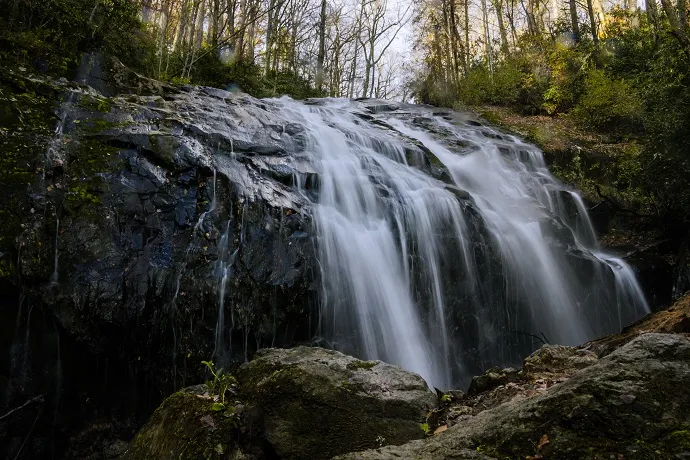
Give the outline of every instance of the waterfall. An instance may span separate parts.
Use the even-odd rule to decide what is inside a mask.
[[[285,98],[275,101],[284,115],[306,127],[305,149],[319,175],[319,191],[313,207],[322,284],[321,332],[335,348],[367,358],[392,362],[421,375],[439,389],[465,383],[469,375],[487,366],[517,362],[545,340],[574,346],[603,334],[613,332],[650,311],[631,268],[621,259],[601,251],[582,198],[550,175],[539,149],[485,127],[455,119],[451,114],[443,117],[405,107],[375,118],[358,103],[334,99],[307,106]],[[439,170],[447,171],[449,176],[444,180]]]

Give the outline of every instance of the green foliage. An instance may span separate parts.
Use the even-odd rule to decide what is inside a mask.
[[[230,388],[237,385],[236,379],[230,374],[226,374],[222,368],[216,369],[215,368],[213,361],[202,361],[202,364],[206,366],[213,376],[213,379],[205,383],[210,394],[217,397],[218,401],[213,405],[212,410],[215,411],[219,411],[226,408],[226,395]]]
[[[82,53],[94,50],[100,50],[122,57],[125,63],[135,68],[141,68],[145,57],[142,52],[151,47],[144,44],[150,41],[139,20],[139,5],[129,0],[58,0],[24,1],[14,0],[0,10],[0,57],[3,61],[25,66],[57,76],[70,76],[78,64]]]
[[[577,48],[561,42],[555,42],[549,49],[547,65],[550,70],[547,88],[543,95],[543,102],[541,108],[548,114],[562,113],[573,107],[582,92],[582,80],[588,65],[589,49],[586,45],[582,45]]]
[[[446,107],[451,107],[458,101],[457,94],[458,88],[452,83],[436,77],[434,73],[427,73],[420,79],[411,83],[412,88],[416,98],[423,103]]]
[[[69,190],[66,197],[68,202],[76,203],[80,204],[86,202],[93,204],[98,204],[100,201],[97,195],[93,194],[86,186],[81,185],[77,185]]]
[[[264,69],[257,64],[243,60],[221,59],[216,51],[206,44],[199,51],[193,66],[185,77],[180,76],[183,72],[183,58],[174,52],[170,58],[167,73],[156,77],[169,81],[175,84],[194,84],[215,87],[233,91],[242,91],[257,97],[274,97],[286,94],[297,99],[321,96],[311,85],[309,80],[291,71],[284,71],[264,73]]]
[[[33,205],[29,200],[27,190],[35,181],[38,173],[42,171],[42,159],[49,141],[52,136],[55,120],[50,99],[43,90],[38,91],[20,78],[11,78],[0,67],[0,197],[0,253],[12,254],[0,262],[0,277],[9,276],[15,272],[12,260],[16,260],[15,254],[17,250],[15,239],[22,229],[22,225],[26,220],[26,215]]]
[[[640,99],[633,87],[623,79],[612,79],[603,70],[592,70],[587,74],[584,93],[572,113],[577,118],[586,126],[597,129],[608,130],[630,130],[640,125],[641,109]]]
[[[508,59],[496,68],[492,76],[487,67],[483,65],[473,68],[463,80],[459,86],[459,95],[462,102],[469,105],[486,104],[515,104],[520,98],[524,80],[526,76],[517,60]]]
[[[461,80],[456,98],[463,103],[469,105],[478,105],[485,104],[511,106],[524,113],[542,113],[553,114],[565,111],[573,107],[582,91],[582,79],[588,65],[589,48],[583,45],[577,48],[564,43],[524,37],[521,44],[521,50],[510,55],[493,66],[492,72],[486,64],[476,65]]]

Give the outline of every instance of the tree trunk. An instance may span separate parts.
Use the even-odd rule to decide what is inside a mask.
[[[458,54],[461,47],[460,42],[458,35],[456,16],[456,0],[450,0],[450,18],[451,40],[452,55],[453,77],[453,81],[456,85],[459,75],[459,59]]]
[[[210,31],[210,40],[212,48],[216,49],[218,45],[221,13],[220,0],[212,0],[211,12]]]
[[[492,3],[495,9],[500,34],[501,38],[501,50],[504,56],[507,56],[509,52],[509,45],[506,26],[505,25],[503,14],[503,0],[492,0]]]
[[[464,7],[465,43],[465,74],[467,75],[470,65],[471,61],[470,48],[470,37],[469,39],[470,32],[469,23],[470,25],[469,16],[469,0],[464,0]]]
[[[688,32],[687,20],[685,18],[685,13],[680,13],[674,9],[674,7],[669,0],[661,0],[662,7],[666,15],[673,34],[679,42],[688,56],[690,56],[690,40]],[[685,7],[685,3],[683,0],[679,0],[678,4],[684,11]]]
[[[244,57],[245,39],[245,29],[248,11],[247,10],[247,0],[241,0],[239,12],[240,16],[240,21],[238,25],[238,40],[237,38],[235,53],[237,61],[241,61]]]
[[[444,35],[443,33],[444,51],[444,59],[445,65],[443,66],[445,71],[445,81],[452,81],[452,69],[451,65],[452,59],[451,33],[449,14],[447,10],[449,2],[453,0],[443,0],[442,3],[443,25]]]
[[[599,40],[598,35],[598,26],[596,20],[596,16],[594,11],[593,4],[592,0],[587,0],[587,5],[588,13],[590,21],[590,27],[593,40],[594,44],[598,44]]]
[[[652,26],[652,29],[655,42],[658,42],[659,36],[659,17],[658,8],[656,0],[645,0],[645,8],[649,21]]]
[[[266,30],[265,50],[264,63],[264,74],[267,75],[270,69],[271,57],[273,43],[274,25],[274,12],[275,4],[276,0],[270,0],[268,7],[268,14]]]
[[[578,21],[577,7],[576,0],[569,0],[569,7],[571,19],[571,24],[573,35],[574,41],[579,44],[580,41],[580,33]],[[593,35],[597,35],[594,32],[595,28],[593,22],[592,24]],[[587,0],[588,6],[588,11],[591,4],[591,0]]]
[[[517,32],[515,22],[515,12],[514,10],[515,4],[514,0],[510,0],[510,7],[506,9],[506,12],[511,31],[511,35],[513,43],[513,46],[517,46]]]
[[[326,0],[321,0],[321,8],[319,32],[319,48],[317,60],[316,83],[317,91],[321,92],[323,83],[324,71],[325,48],[326,20]]]
[[[485,57],[490,69],[492,65],[491,48],[489,27],[488,22],[488,10],[486,0],[481,0],[482,17],[483,33],[484,37]]]

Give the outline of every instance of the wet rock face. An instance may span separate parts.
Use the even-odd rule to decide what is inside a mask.
[[[253,361],[239,369],[238,377],[243,393],[255,407],[266,438],[281,459],[327,459],[342,453],[390,444],[398,444],[425,436],[421,426],[428,411],[436,406],[437,398],[420,376],[379,361],[361,361],[338,352],[316,348],[298,347],[290,350],[274,349],[259,350]]]
[[[257,347],[308,339],[312,333],[305,327],[314,308],[313,233],[305,198],[286,184],[301,173],[308,174],[297,153],[287,159],[285,151],[296,152],[298,140],[270,125],[258,102],[211,89],[196,89],[158,96],[132,96],[104,99],[84,93],[71,93],[64,108],[64,132],[55,147],[53,164],[65,165],[65,172],[51,171],[42,208],[22,236],[20,261],[25,279],[52,281],[36,290],[58,318],[63,327],[94,350],[117,350],[146,367],[149,359],[168,372],[156,373],[161,384],[178,386],[196,373],[197,363],[212,356],[223,363],[241,361]],[[93,110],[100,104],[108,104],[107,111]],[[194,370],[184,371],[188,359]]]
[[[510,368],[503,369],[495,368],[490,369],[483,374],[474,377],[468,390],[469,395],[481,394],[512,383],[523,383],[530,380],[564,380],[576,372],[597,362],[597,356],[594,352],[567,346],[546,344],[525,359],[521,370]]]
[[[493,458],[518,458],[535,457],[567,459],[598,458],[684,458],[689,440],[690,417],[687,408],[690,403],[690,391],[684,383],[690,376],[690,340],[684,335],[650,333],[641,335],[604,358],[592,363],[568,379],[532,396],[522,394],[505,403],[471,416],[433,437],[399,446],[346,455],[338,459],[392,459],[396,458],[437,459],[470,458],[471,451],[480,452]],[[576,359],[582,365],[592,360]]]
[[[0,278],[10,287],[2,292],[4,342],[0,364],[0,414],[36,395],[46,394],[45,415],[39,421],[33,436],[50,438],[35,445],[36,455],[68,445],[67,433],[96,413],[127,421],[125,428],[111,429],[126,440],[164,395],[203,378],[201,361],[210,359],[229,367],[241,364],[259,347],[285,345],[310,340],[314,332],[318,272],[314,270],[313,226],[307,199],[317,181],[303,156],[301,131],[276,115],[269,116],[262,101],[209,88],[174,88],[148,81],[143,84],[127,73],[104,96],[92,88],[62,81],[24,78],[23,85],[49,95],[56,104],[55,117],[46,119],[51,135],[35,153],[28,186],[14,187],[24,194],[20,228],[1,223],[1,243],[11,242],[0,250]],[[16,427],[0,445],[0,454],[16,452],[32,425],[34,415],[29,410],[13,418]],[[304,185],[299,193],[294,185],[296,179]],[[117,96],[122,90],[136,93]]]

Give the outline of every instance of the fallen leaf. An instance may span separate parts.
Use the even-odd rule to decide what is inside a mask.
[[[445,431],[449,428],[448,427],[447,425],[442,425],[435,429],[434,434],[435,435]]]
[[[547,435],[543,435],[540,439],[540,440],[537,446],[537,452],[539,452],[543,447],[544,446],[549,443],[549,440]]]

